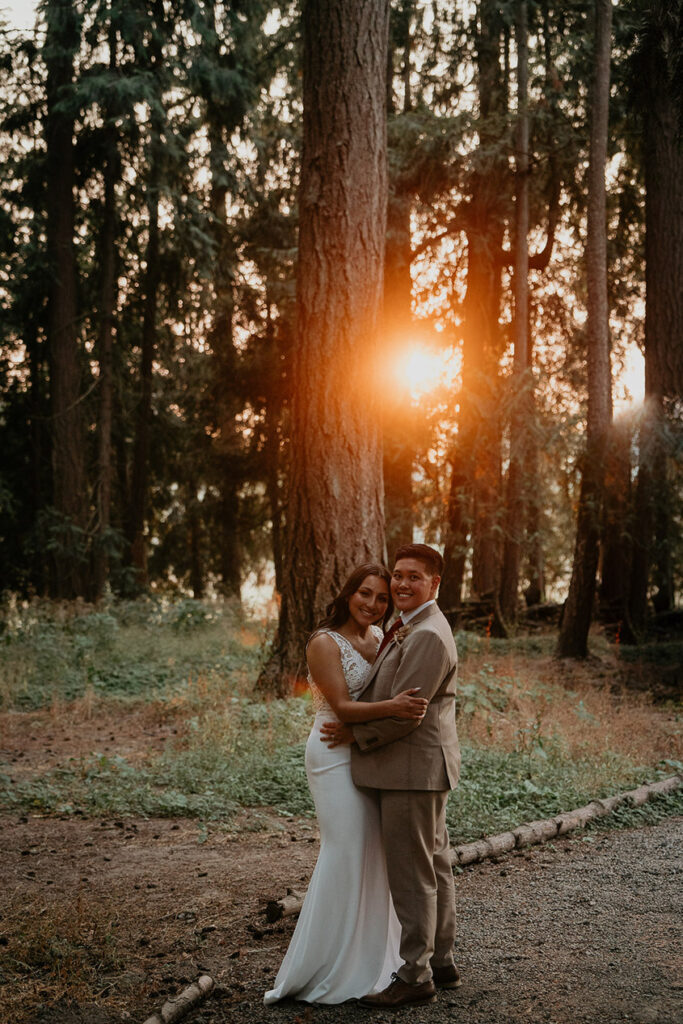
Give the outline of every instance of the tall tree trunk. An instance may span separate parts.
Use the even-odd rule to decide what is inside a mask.
[[[463,304],[463,363],[456,449],[451,455],[451,463],[455,468],[449,500],[444,572],[445,594],[455,598],[463,568],[462,549],[467,530],[463,513],[467,510],[471,518],[472,568],[472,587],[476,595],[493,597],[498,587],[500,545],[498,524],[501,477],[501,434],[499,418],[499,364],[503,349],[499,320],[502,266],[500,256],[503,238],[502,179],[507,162],[498,145],[499,124],[492,125],[490,118],[506,111],[506,85],[501,76],[500,53],[503,24],[498,5],[492,0],[481,0],[477,44],[478,95],[481,124],[481,151],[485,169],[474,174],[470,189],[472,197],[465,220],[468,248],[467,288]]]
[[[151,0],[149,7],[148,39],[146,45],[147,70],[154,84],[155,96],[150,104],[149,135],[147,150],[147,175],[145,183],[145,202],[148,228],[143,281],[143,311],[140,364],[140,394],[135,415],[135,434],[130,491],[130,508],[127,533],[130,563],[135,572],[136,585],[144,588],[148,583],[146,526],[149,495],[150,430],[152,419],[152,400],[155,356],[157,340],[157,313],[161,278],[160,257],[160,203],[164,138],[166,115],[163,103],[163,57],[161,41],[165,30],[165,11],[162,0]]]
[[[74,248],[74,184],[73,117],[67,95],[72,84],[74,54],[79,44],[80,28],[72,0],[49,0],[46,7],[47,27],[44,54],[47,70],[47,115],[45,132],[47,169],[47,243],[50,268],[50,288],[48,334],[51,403],[53,504],[58,516],[51,594],[55,597],[70,598],[84,594],[86,582],[84,549],[87,508],[85,460],[85,437],[80,401],[81,376],[77,324],[77,275]]]
[[[502,480],[499,365],[504,346],[499,320],[502,289],[500,254],[503,238],[503,220],[501,202],[507,159],[500,151],[496,154],[499,126],[498,118],[508,112],[508,80],[501,70],[501,44],[507,72],[505,28],[499,5],[493,0],[480,0],[480,33],[477,41],[478,99],[482,122],[481,141],[483,151],[492,145],[494,154],[485,170],[476,175],[468,227],[468,268],[467,291],[464,303],[465,333],[463,357],[463,385],[467,394],[460,410],[469,421],[466,429],[473,432],[468,454],[473,497],[472,560],[472,588],[479,597],[494,597],[499,586],[501,484]]]
[[[599,593],[599,613],[603,621],[617,624],[621,630],[625,619],[631,560],[631,536],[632,532],[631,499],[631,452],[632,434],[631,425],[626,419],[618,419],[612,423],[607,442],[605,484],[603,512],[603,536]]]
[[[458,427],[458,445],[464,449],[463,460],[468,469],[468,482],[472,495],[472,589],[478,597],[493,597],[498,588],[499,566],[499,519],[501,472],[501,443],[499,362],[501,351],[499,315],[501,292],[501,271],[496,255],[502,241],[502,232],[491,229],[488,235],[481,226],[482,233],[469,233],[467,291],[463,305],[465,324],[463,352],[463,390]]]
[[[516,153],[515,256],[514,288],[515,310],[515,329],[513,387],[513,408],[510,433],[510,459],[507,483],[504,552],[497,622],[498,630],[504,636],[516,622],[520,567],[525,520],[524,470],[527,459],[527,436],[531,411],[527,393],[528,379],[528,253],[529,197],[528,166],[529,162],[529,131],[527,105],[528,73],[527,12],[525,0],[518,0],[515,34],[517,47],[517,95],[518,115]]]
[[[131,506],[128,535],[130,550],[130,562],[136,573],[136,582],[139,587],[147,585],[147,544],[145,534],[148,497],[150,431],[152,411],[153,365],[156,343],[158,292],[160,279],[159,256],[160,241],[158,176],[156,160],[153,156],[147,190],[148,237],[145,258],[144,290],[140,369],[140,393],[136,413],[136,427],[131,478]]]
[[[449,458],[451,475],[449,491],[444,548],[444,569],[439,591],[439,605],[453,624],[457,623],[462,603],[462,589],[466,564],[471,517],[471,500],[470,475],[465,462],[464,445],[457,443]]]
[[[213,403],[219,434],[214,449],[218,466],[220,497],[220,522],[219,533],[215,540],[219,548],[220,586],[224,595],[239,599],[242,573],[242,549],[239,518],[240,502],[239,493],[244,473],[243,441],[238,429],[236,418],[241,409],[238,359],[233,337],[235,251],[227,217],[229,148],[226,142],[240,123],[244,113],[241,103],[227,100],[209,79],[204,85],[211,180],[210,200],[215,256],[214,262],[212,323],[209,339],[214,361]],[[213,62],[219,66],[225,63],[226,57],[221,51],[220,27],[216,17],[216,5],[212,2],[205,6],[209,28],[208,44]]]
[[[275,578],[275,592],[282,594],[284,577],[284,542],[283,537],[284,519],[282,473],[283,452],[282,437],[282,423],[283,407],[286,401],[283,386],[283,371],[282,340],[275,327],[272,316],[272,304],[267,290],[266,293],[267,318],[266,327],[266,338],[269,355],[269,378],[266,390],[264,433],[265,437],[264,456],[267,495],[270,508],[272,546]]]
[[[611,387],[607,284],[605,170],[607,153],[612,10],[611,0],[595,0],[595,47],[591,98],[592,102],[588,186],[586,261],[587,278],[588,405],[586,450],[583,462],[576,539],[572,575],[559,636],[558,652],[561,657],[585,657],[595,594],[595,583],[599,552],[600,520],[603,497],[606,446],[611,419]]]
[[[202,526],[198,508],[197,484],[191,473],[187,483],[186,513],[188,532],[188,537],[190,572],[189,582],[194,598],[198,600],[204,598],[205,588],[204,571],[202,555]]]
[[[31,441],[31,463],[30,490],[32,505],[31,525],[34,525],[38,514],[45,508],[51,488],[49,481],[49,471],[50,451],[46,425],[48,421],[48,408],[45,390],[44,363],[45,353],[38,336],[38,317],[32,318],[25,325],[24,335],[29,367],[29,425]],[[50,567],[44,551],[38,546],[31,560],[31,581],[41,596],[47,595],[49,581],[51,576]]]
[[[235,417],[237,412],[237,361],[233,335],[233,314],[234,310],[233,281],[234,250],[227,223],[226,201],[227,197],[224,136],[219,114],[214,104],[207,103],[207,117],[210,151],[211,187],[211,207],[216,256],[213,280],[213,319],[210,336],[215,368],[214,399],[220,435],[216,447],[220,478],[220,533],[219,537],[221,588],[226,596],[240,598],[242,554],[239,533],[239,488],[241,476],[241,442],[237,434]]]
[[[412,541],[414,516],[412,474],[414,458],[415,415],[408,386],[391,380],[383,394],[384,416],[384,435],[383,462],[386,546],[390,558],[397,545]],[[388,206],[385,260],[383,324],[385,359],[390,366],[395,353],[399,353],[412,341],[411,216],[411,195],[402,190],[398,177],[391,183]],[[392,12],[403,53],[403,114],[411,110],[410,76],[412,0]],[[393,61],[390,56],[387,73],[387,110],[389,115],[395,113],[392,85]]]
[[[117,217],[115,187],[119,172],[119,164],[115,129],[111,123],[107,128],[104,176],[104,199],[103,222],[100,243],[101,274],[98,349],[99,357],[98,487],[97,494],[98,525],[94,557],[94,593],[96,598],[101,597],[109,577],[108,535],[111,522],[112,466],[113,356],[114,319],[116,299],[116,243]],[[111,74],[115,74],[117,62],[117,42],[115,28],[110,25],[109,40],[110,58],[109,67]],[[110,121],[113,113],[108,110],[107,117]]]
[[[258,684],[263,691],[285,693],[304,671],[304,646],[307,635],[353,566],[381,556],[383,544],[380,429],[372,413],[377,321],[380,312],[387,203],[385,79],[387,59],[389,0],[305,0],[303,11],[303,63],[304,129],[299,207],[300,228],[297,306],[297,345],[294,362],[291,419],[291,459],[281,611],[276,649]]]
[[[646,195],[645,204],[646,236],[645,403],[640,435],[640,452],[636,494],[633,564],[629,592],[629,628],[633,640],[643,640],[646,628],[648,583],[652,572],[653,600],[656,610],[665,610],[673,606],[673,581],[671,549],[673,495],[667,469],[666,420],[666,399],[679,399],[683,391],[683,189],[683,141],[680,116],[681,89],[680,85],[682,0],[656,0],[649,7],[640,52],[637,85],[642,101]]]

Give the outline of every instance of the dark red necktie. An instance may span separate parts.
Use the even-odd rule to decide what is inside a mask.
[[[399,618],[390,628],[381,641],[377,654],[378,658],[391,641],[394,635],[403,624],[402,620]]]

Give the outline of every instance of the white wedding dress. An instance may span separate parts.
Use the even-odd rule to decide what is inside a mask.
[[[271,990],[263,997],[267,1006],[287,997],[314,1003],[336,1004],[385,988],[402,962],[399,953],[400,927],[390,896],[377,806],[372,797],[353,786],[350,768],[350,748],[346,745],[330,749],[320,739],[320,726],[326,721],[338,720],[309,675],[316,715],[306,746],[306,771],[319,823],[321,842],[319,855],[289,948]],[[326,630],[339,646],[344,673],[351,698],[356,699],[371,666],[344,637],[331,630]],[[379,643],[382,630],[373,627]]]

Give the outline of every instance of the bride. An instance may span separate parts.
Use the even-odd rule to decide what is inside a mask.
[[[387,701],[358,704],[355,699],[375,658],[386,625],[393,611],[388,569],[370,562],[354,570],[308,642],[306,654],[316,717],[306,745],[306,771],[320,827],[320,851],[294,934],[272,989],[264,995],[266,1006],[286,997],[317,1003],[337,1004],[385,987],[402,961],[399,952],[400,927],[391,902],[379,826],[378,808],[371,796],[354,786],[350,774],[350,746],[327,747],[319,735],[322,722],[336,720],[352,724],[386,717],[423,718],[427,704],[412,688]]]

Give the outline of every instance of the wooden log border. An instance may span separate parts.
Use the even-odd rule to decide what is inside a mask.
[[[589,822],[612,813],[619,807],[626,805],[633,807],[641,806],[653,797],[673,792],[683,785],[683,775],[676,774],[656,782],[642,785],[633,790],[605,798],[595,800],[584,806],[568,812],[562,812],[553,818],[525,823],[510,831],[452,848],[451,861],[453,868],[462,867],[494,857],[499,857],[512,851],[551,840],[583,827]],[[266,912],[268,921],[273,922],[283,917],[298,913],[303,903],[303,895],[289,889],[288,895],[280,900],[269,901]]]
[[[197,981],[186,988],[178,995],[165,1002],[159,1011],[147,1019],[143,1024],[176,1024],[198,1006],[210,993],[214,987],[214,980],[208,975],[201,975]]]
[[[583,827],[592,820],[608,815],[621,806],[628,805],[634,807],[641,806],[654,796],[666,794],[674,791],[683,785],[683,775],[677,774],[664,779],[611,797],[595,800],[584,806],[569,812],[563,812],[552,818],[523,824],[511,831],[455,847],[452,851],[452,866],[459,867],[478,862],[490,857],[496,857],[511,851],[547,841]]]

